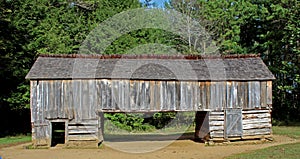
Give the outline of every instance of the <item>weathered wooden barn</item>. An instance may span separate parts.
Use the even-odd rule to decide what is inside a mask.
[[[32,139],[35,146],[43,145],[50,146],[59,143],[71,144],[82,141],[96,143],[103,142],[103,112],[147,112],[180,111],[196,111],[196,124],[195,137],[200,138],[206,137],[207,140],[223,140],[257,138],[262,138],[272,134],[271,128],[272,84],[274,77],[258,55],[203,56],[136,55],[40,55],[25,78],[30,80],[31,102]]]

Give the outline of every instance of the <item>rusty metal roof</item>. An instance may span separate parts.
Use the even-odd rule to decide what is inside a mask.
[[[273,75],[258,55],[251,54],[249,55],[228,55],[224,56],[182,55],[85,55],[75,54],[73,55],[42,55],[38,57],[33,66],[27,75],[25,79],[125,79],[148,80],[190,80],[207,81],[230,80],[270,80],[275,79]]]

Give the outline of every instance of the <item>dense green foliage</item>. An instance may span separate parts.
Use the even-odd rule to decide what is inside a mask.
[[[222,54],[260,53],[266,64],[277,78],[273,83],[273,119],[289,121],[299,120],[300,108],[300,83],[299,79],[300,75],[300,16],[300,3],[296,0],[266,0],[262,1],[244,0],[222,0],[218,1],[194,0],[171,0],[171,7],[194,18],[199,20],[206,29],[211,32],[212,37],[217,43]]]
[[[108,132],[119,132],[123,130],[123,131],[130,132],[134,132],[139,131],[137,132],[145,131],[149,132],[157,130],[163,130],[172,128],[172,129],[180,131],[194,125],[194,122],[195,112],[158,112],[154,113],[105,113],[104,115],[106,119],[110,121],[111,122],[106,121],[105,124],[105,128],[106,128]]]
[[[17,131],[21,132],[30,130],[29,101],[29,83],[24,78],[38,54],[65,54],[78,53],[81,44],[92,30],[100,23],[120,12],[141,7],[139,0],[86,0],[78,1],[56,0],[0,0],[0,80],[1,84],[0,95],[0,121],[9,121],[1,123],[0,134],[4,134]],[[210,33],[222,54],[260,53],[265,62],[277,78],[274,82],[273,89],[273,117],[278,120],[292,121],[299,120],[300,108],[300,54],[299,42],[300,36],[300,5],[298,0],[230,0],[210,1],[204,0],[171,0],[168,7],[188,15],[191,19],[199,21]],[[176,51],[183,53],[195,53],[193,46],[193,39],[185,40],[167,31],[156,29],[147,28],[134,31],[123,35],[117,39],[104,52],[108,54],[139,53],[139,46],[145,46],[142,53],[160,53]],[[153,118],[160,117],[161,121],[155,127],[159,128],[170,118],[169,114],[158,114]],[[133,121],[129,129],[135,128],[135,123],[143,123],[144,121],[135,116],[122,115]],[[187,30],[192,31],[189,24],[187,22]],[[163,49],[158,43],[168,47]],[[112,120],[123,120],[112,117]],[[16,124],[24,120],[24,124]],[[19,125],[18,127],[12,125]]]
[[[143,122],[144,122],[143,114],[138,113],[136,114],[120,113],[108,114],[110,113],[105,113],[105,118],[106,118],[112,122],[113,124],[114,125],[121,129],[128,131],[132,131],[134,130],[139,131],[143,131],[147,130],[148,131],[152,129],[154,129],[154,127],[148,124],[144,124]]]

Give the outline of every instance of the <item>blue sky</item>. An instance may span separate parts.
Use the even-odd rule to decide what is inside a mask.
[[[156,6],[157,4],[157,7],[162,8],[164,7],[165,2],[169,2],[169,0],[151,0],[150,3],[153,3],[154,2]],[[145,3],[146,0],[138,0],[142,3]]]

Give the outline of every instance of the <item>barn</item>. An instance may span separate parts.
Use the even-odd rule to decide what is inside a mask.
[[[259,56],[254,54],[242,55],[224,55],[220,56],[212,55],[81,55],[40,55],[25,78],[30,80],[31,102],[32,141],[35,146],[53,146],[59,143],[70,145],[78,143],[90,143],[95,146],[103,141],[103,112],[154,112],[189,111],[196,112],[196,119],[195,138],[215,141],[219,140],[223,141],[230,140],[264,138],[271,135],[272,82],[275,78]]]

